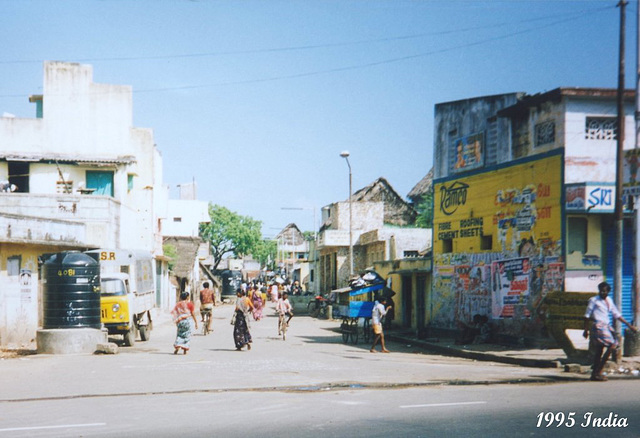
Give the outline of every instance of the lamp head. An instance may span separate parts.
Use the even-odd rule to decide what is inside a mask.
[[[349,151],[345,151],[347,150],[340,152],[340,156],[344,158],[348,158],[350,155]]]

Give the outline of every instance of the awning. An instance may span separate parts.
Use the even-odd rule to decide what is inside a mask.
[[[402,269],[392,271],[387,274],[390,275],[394,274],[398,275],[404,275],[416,273],[428,273],[432,272],[431,266],[426,268]]]

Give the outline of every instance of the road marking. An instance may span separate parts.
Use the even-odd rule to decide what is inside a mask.
[[[106,426],[106,423],[89,423],[87,424],[81,424],[59,425],[46,426],[34,427],[30,427],[10,428],[0,429],[0,433],[2,432],[17,431],[38,430],[51,429],[70,428],[89,427]]]
[[[477,401],[475,402],[467,402],[445,403],[428,404],[412,405],[408,405],[400,406],[400,408],[413,408],[434,407],[453,406],[468,405],[485,404],[488,402],[484,401]]]

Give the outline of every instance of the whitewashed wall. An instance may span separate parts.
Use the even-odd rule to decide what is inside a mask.
[[[616,140],[586,140],[585,135],[586,116],[593,116],[616,117],[616,100],[603,101],[601,100],[567,99],[565,121],[565,183],[602,182],[615,182],[616,164],[616,151],[617,147]],[[624,149],[630,149],[634,148],[635,135],[634,108],[630,105],[625,106],[625,136]]]

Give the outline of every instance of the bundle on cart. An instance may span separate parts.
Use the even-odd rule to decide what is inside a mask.
[[[338,306],[340,317],[342,318],[341,327],[342,338],[345,343],[350,341],[355,344],[362,338],[367,342],[371,339],[370,323],[374,301],[377,297],[383,295],[388,296],[395,294],[391,289],[387,288],[385,279],[372,270],[368,270],[365,274],[350,281],[350,287],[334,290],[338,298]]]

